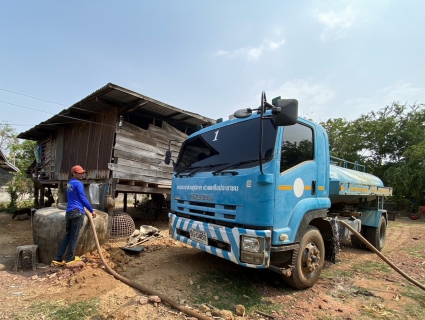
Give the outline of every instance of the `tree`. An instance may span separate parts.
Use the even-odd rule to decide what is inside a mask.
[[[403,155],[403,159],[389,168],[385,173],[385,177],[390,185],[394,187],[395,195],[402,198],[414,199],[416,201],[411,205],[415,210],[420,205],[424,203],[425,179],[425,140],[407,148]]]
[[[35,145],[36,147],[36,142],[31,140],[25,140],[21,143],[19,143],[14,145],[10,147],[10,151],[11,155],[13,155],[15,162],[15,164],[21,171],[26,172],[29,167],[34,160],[35,158],[34,151]]]
[[[331,156],[353,162],[357,161],[362,162],[363,158],[361,152],[363,148],[363,144],[359,135],[356,128],[352,122],[345,120],[347,119],[338,118],[336,119],[330,119],[325,122],[320,123],[326,130],[328,134],[329,139],[330,151]]]
[[[19,142],[18,138],[16,137],[16,133],[15,129],[5,122],[0,124],[0,149],[5,153],[3,154],[8,154],[10,149],[13,145],[18,144]]]
[[[17,203],[23,195],[30,192],[33,185],[32,181],[28,177],[26,172],[30,165],[34,159],[34,152],[33,150],[36,143],[34,141],[26,140],[21,143],[17,137],[15,130],[10,125],[3,123],[5,124],[0,125],[0,146],[3,152],[9,156],[9,162],[13,163],[21,171],[14,173],[14,177],[10,183],[7,190],[10,196],[10,202],[7,208],[10,211],[14,211],[17,207]]]

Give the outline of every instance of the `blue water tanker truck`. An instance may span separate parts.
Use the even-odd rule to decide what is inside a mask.
[[[169,228],[172,238],[211,254],[243,266],[253,268],[268,268],[282,275],[285,282],[297,289],[308,288],[316,282],[320,275],[325,259],[335,262],[335,249],[338,238],[351,237],[352,245],[357,248],[367,248],[358,238],[334,221],[342,219],[360,233],[380,251],[384,248],[388,218],[387,211],[383,209],[384,197],[392,195],[392,188],[384,186],[380,179],[366,172],[361,165],[330,157],[328,137],[323,127],[318,124],[298,116],[298,100],[276,98],[269,104],[263,91],[260,108],[237,110],[231,119],[201,129],[182,142],[178,156],[173,158],[171,150],[166,151],[165,163],[174,165],[169,216]]]

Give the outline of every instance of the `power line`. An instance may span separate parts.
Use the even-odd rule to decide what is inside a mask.
[[[3,101],[0,101],[2,103],[3,103],[19,107],[23,108],[37,111],[46,113],[50,114],[54,114],[55,113],[45,111],[43,110],[36,109],[32,108],[19,105]]]
[[[77,118],[69,116],[58,114],[57,115],[58,116],[70,119],[86,122],[94,124],[96,124],[115,128],[115,126],[105,124],[87,120]],[[57,114],[50,112],[49,112],[42,110],[37,109],[11,103],[3,101],[0,100],[0,104],[1,103],[7,104],[23,108],[37,111],[55,115]]]
[[[103,114],[98,112],[83,109],[81,108],[69,106],[68,105],[56,102],[43,99],[32,96],[25,94],[9,90],[0,88],[1,91],[3,91],[19,95],[35,99],[41,101],[50,103],[60,105],[67,107],[73,107],[71,108],[80,110],[97,114]]]
[[[28,97],[38,100],[54,104],[56,104],[64,106],[69,106],[64,104],[63,104],[47,100],[46,100],[32,96],[21,93],[15,92],[13,91],[0,88],[1,91],[3,91],[16,94],[19,95]]]
[[[37,126],[33,124],[20,124],[8,123],[7,121],[3,120],[2,121],[4,122],[0,123],[0,127],[1,125],[5,125],[22,126]],[[47,123],[42,125],[56,125],[71,124],[76,122],[64,122],[62,123]]]

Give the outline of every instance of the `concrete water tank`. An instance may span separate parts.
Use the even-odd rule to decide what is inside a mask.
[[[33,238],[34,244],[38,245],[38,254],[40,263],[49,264],[56,255],[59,248],[60,244],[66,233],[65,210],[62,210],[56,207],[50,207],[37,210],[34,215],[33,222]],[[77,246],[75,251],[75,255],[80,256],[86,253],[97,250],[91,226],[87,216],[85,216],[83,225],[80,232]],[[99,243],[102,245],[105,241],[107,235],[108,221],[108,215],[107,213],[96,210],[96,218],[93,219]]]

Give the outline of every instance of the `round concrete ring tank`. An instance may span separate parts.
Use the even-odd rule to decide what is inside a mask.
[[[57,207],[49,207],[37,210],[34,215],[33,224],[33,238],[34,244],[38,245],[39,262],[46,264],[50,264],[52,260],[56,255],[59,248],[60,244],[66,233],[65,210],[62,210]],[[75,252],[75,255],[80,256],[89,252],[96,251],[96,246],[92,230],[87,216],[84,216],[84,222],[79,235],[79,238]],[[108,215],[107,213],[96,210],[96,218],[93,219],[100,244],[104,243],[106,239],[108,224]]]

